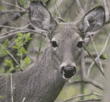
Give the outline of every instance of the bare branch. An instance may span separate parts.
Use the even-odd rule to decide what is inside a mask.
[[[18,30],[22,30],[28,27],[30,24],[25,25],[27,26],[23,26],[19,28],[15,27],[17,28],[14,30],[13,30],[0,34],[0,36],[2,36],[6,34],[13,33],[11,32],[16,32]],[[10,26],[3,26],[9,28],[8,27],[10,28]],[[11,28],[16,28],[14,27],[13,27]],[[2,26],[4,25],[0,25]]]
[[[100,101],[99,102],[103,100],[99,99],[86,99],[88,100],[84,100],[74,101],[77,102],[90,102],[88,101],[92,102],[96,101],[96,102]]]
[[[83,80],[77,81],[75,81],[68,84],[71,85],[80,83],[91,84],[96,87],[102,90],[103,90],[103,86],[99,83],[90,79],[84,79],[86,80],[81,81]]]
[[[41,32],[37,30],[27,29],[23,29],[25,30],[20,30],[13,33],[14,32],[7,34],[9,35],[1,36],[0,39],[2,39],[7,38],[11,36],[15,35],[20,32],[23,33],[28,32],[32,32],[31,35],[34,31],[34,33],[38,34],[42,33]],[[41,35],[45,37],[47,35],[43,34]]]
[[[17,12],[22,13],[26,13],[26,11],[20,10],[3,10],[5,11],[0,11],[0,14],[9,13],[16,13]]]
[[[84,16],[85,13],[83,9],[79,0],[75,0],[77,1],[77,6],[78,4],[79,11],[81,11]]]
[[[96,65],[104,77],[105,77],[104,73],[99,66],[93,57],[84,45],[83,46],[83,47],[88,53],[93,60],[93,61]],[[88,74],[89,76],[90,71]]]
[[[85,62],[89,64],[90,64],[94,61],[90,58],[86,58],[86,61]],[[106,62],[103,61],[101,62],[103,67],[104,66],[106,65]],[[100,62],[95,61],[98,63]]]
[[[91,6],[92,0],[88,0],[87,4],[86,13],[89,11]]]
[[[91,36],[90,35],[91,39],[92,42],[97,55],[98,57],[98,53],[97,49],[93,40],[93,37]],[[104,72],[101,61],[100,62],[100,58],[98,59],[100,66],[101,69],[99,70],[102,70]]]
[[[25,102],[25,98],[26,100],[25,96],[22,101],[23,102]]]
[[[82,94],[75,96],[72,97],[64,101],[61,102],[66,102],[76,98],[88,96],[94,95],[99,96],[101,97],[102,95],[98,93],[94,92],[93,92],[89,94]]]
[[[107,40],[106,40],[103,48],[99,54],[95,59],[96,62],[97,60],[102,54],[104,52],[107,45],[110,37],[110,32],[109,35],[107,38]],[[92,62],[92,63],[88,69],[87,76],[88,77],[91,69],[94,64],[94,62]]]
[[[12,73],[11,74],[10,78],[11,76],[11,102],[15,102],[13,100],[13,84]]]
[[[1,27],[13,29],[20,29],[17,27],[7,26],[1,25],[0,26]]]
[[[12,4],[8,2],[2,1],[2,3],[13,6],[19,8],[23,10],[25,10],[25,9],[19,6]]]
[[[26,13],[19,13],[21,12],[18,13],[9,20],[5,20],[3,24],[1,25],[9,25],[10,23],[10,21],[14,21],[18,19],[24,15]],[[0,31],[1,30],[5,27],[0,27]]]
[[[110,21],[110,9],[109,11],[110,2],[107,0],[103,0],[104,5],[105,9],[106,21],[105,19],[106,23],[109,23]]]
[[[84,50],[82,47],[81,59],[81,66],[82,76],[82,80],[86,78],[86,74],[85,63]]]
[[[84,49],[82,47],[81,60],[81,73],[80,77],[81,75],[81,80],[85,80],[86,79],[86,75],[85,62]],[[81,88],[80,92],[81,90],[81,94],[84,94],[85,86],[86,85],[82,84],[81,85],[80,89]],[[84,97],[81,97],[81,100],[84,100]]]
[[[54,6],[55,6],[55,10],[58,15],[58,17],[55,17],[58,19],[63,21],[64,22],[66,21],[62,18],[60,13],[59,10],[57,3],[57,1]],[[55,1],[54,0],[54,2],[55,2]]]

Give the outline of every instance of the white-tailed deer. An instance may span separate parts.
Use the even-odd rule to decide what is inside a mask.
[[[81,52],[83,41],[84,43],[83,38],[87,37],[88,35],[92,34],[98,30],[104,25],[105,21],[105,12],[103,7],[99,6],[95,8],[86,14],[82,19],[79,24],[75,26],[74,24],[70,23],[64,23],[58,24],[54,19],[48,10],[42,5],[38,2],[36,1],[32,1],[30,5],[29,18],[32,25],[35,29],[42,33],[48,34],[48,37],[50,41],[47,45],[42,55],[39,59],[37,64],[32,68],[28,70],[21,72],[16,73],[12,75],[13,80],[11,82],[11,75],[4,75],[0,75],[0,95],[4,96],[0,99],[0,102],[11,102],[11,98],[13,94],[13,102],[22,102],[25,98],[24,102],[54,102],[64,85],[66,81],[74,76],[77,70],[76,62],[78,57]],[[10,87],[13,86],[13,88]]]

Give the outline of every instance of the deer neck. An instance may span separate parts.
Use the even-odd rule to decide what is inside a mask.
[[[50,46],[51,45],[47,45],[47,46],[44,52],[40,58],[39,59],[38,63],[33,69],[32,73],[30,77],[31,77],[28,84],[27,88],[29,92],[29,94],[33,94],[34,91],[34,94],[32,97],[33,97],[32,99],[36,97],[35,96],[33,96],[37,94],[39,98],[39,99],[34,99],[40,102],[44,102],[44,101],[45,100],[45,102],[48,102],[49,99],[50,101],[50,94],[53,98],[52,97],[52,102],[54,98],[55,100],[56,98],[63,87],[66,81],[63,79],[58,69],[58,65],[59,65],[58,61],[55,61],[57,60],[53,58],[56,56],[53,56],[52,50]],[[46,99],[41,100],[43,99],[41,98],[40,100],[40,97],[41,97],[44,96]],[[36,92],[35,89],[36,85],[37,87]],[[44,94],[47,93],[47,92],[51,93],[47,95],[48,94]],[[31,101],[33,100],[29,100]],[[32,80],[34,81],[31,81]]]

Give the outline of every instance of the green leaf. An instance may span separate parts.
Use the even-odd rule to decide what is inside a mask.
[[[0,5],[0,11],[3,10],[5,10],[5,8]]]
[[[17,56],[21,57],[22,59],[23,55],[23,54],[19,52],[18,54],[17,52]]]
[[[25,65],[28,64],[29,64],[30,60],[31,59],[27,56],[25,59]]]
[[[5,60],[6,63],[9,64],[13,61]]]
[[[68,20],[69,19],[65,18],[65,22],[68,22]]]
[[[2,55],[5,55],[9,53],[7,51],[3,49],[1,52]]]
[[[19,48],[18,46],[12,46],[12,48],[16,49],[20,49]]]
[[[21,38],[19,36],[16,40],[16,43],[20,43],[21,42]]]
[[[105,59],[107,59],[107,54],[103,54],[102,57]]]
[[[0,95],[0,100],[3,96],[4,95]]]
[[[6,59],[4,64],[6,65],[4,66],[10,66],[8,67],[13,68],[13,65],[12,60],[8,60]]]
[[[30,33],[26,33],[28,34],[26,35],[30,37]]]
[[[8,47],[8,42],[9,42],[7,38],[6,41],[4,43],[5,47]]]
[[[4,68],[1,68],[0,71],[0,73],[4,73],[5,72]]]
[[[24,54],[28,53],[27,52],[24,47],[21,47],[20,52],[20,53]]]
[[[9,73],[10,73],[15,69],[13,67],[9,69],[8,72]]]
[[[0,9],[1,11],[2,7],[0,4]]]
[[[23,4],[23,1],[22,0],[18,1],[21,3],[19,4]]]
[[[24,40],[25,43],[32,39],[30,36],[30,33],[27,33],[25,37],[25,42]]]
[[[22,33],[18,33],[18,36],[21,37],[23,36]]]
[[[5,55],[9,53],[7,52],[6,49],[8,45],[8,40],[6,40],[2,45],[1,43],[0,50],[0,56],[4,56]]]

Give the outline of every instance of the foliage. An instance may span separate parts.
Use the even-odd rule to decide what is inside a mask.
[[[102,58],[103,57],[105,59],[107,59],[107,54],[103,54]]]
[[[0,5],[0,11],[3,10],[5,10],[5,8]]]
[[[4,96],[0,95],[0,99]]]
[[[10,60],[6,59],[5,58],[5,62],[4,65],[8,67],[9,67],[8,73],[12,72],[13,70],[16,71],[23,70],[23,68],[27,67],[28,64],[32,62],[31,61],[29,57],[27,56],[24,58],[23,59],[24,55],[25,55],[29,52],[24,48],[24,45],[31,39],[33,38],[30,37],[30,33],[25,34],[19,33],[18,32],[18,36],[15,40],[15,46],[12,46],[13,49],[17,50],[17,55],[16,53],[17,57],[21,60],[17,61],[20,63],[18,64],[17,62],[17,65],[14,65],[14,61],[12,61],[13,59]],[[8,44],[8,40],[6,40],[2,46],[5,48],[1,48],[1,50],[3,53],[1,54],[9,54],[7,50],[6,49]]]
[[[6,50],[5,50],[8,46],[8,41],[9,43],[8,39],[1,45],[0,46],[0,56],[3,56],[8,54]]]

